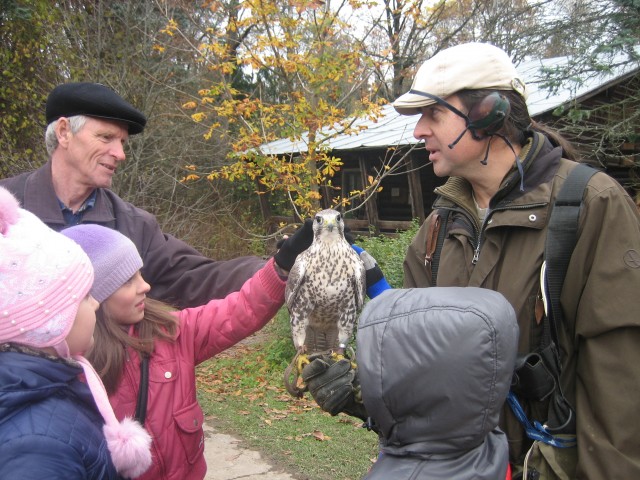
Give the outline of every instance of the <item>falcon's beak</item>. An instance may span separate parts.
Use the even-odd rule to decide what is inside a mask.
[[[329,219],[326,226],[330,232],[337,226],[337,222],[336,222],[335,218],[330,218],[332,219]]]

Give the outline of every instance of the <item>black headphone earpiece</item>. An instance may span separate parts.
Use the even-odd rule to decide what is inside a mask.
[[[503,126],[506,119],[510,113],[510,102],[505,96],[497,92],[493,92],[477,103],[471,108],[467,116],[469,120],[468,127],[476,139],[483,138],[477,135],[478,130],[484,131],[484,136],[495,134]]]

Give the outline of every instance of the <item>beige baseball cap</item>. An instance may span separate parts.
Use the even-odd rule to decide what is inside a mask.
[[[527,96],[526,85],[520,77],[507,53],[492,44],[474,42],[462,44],[443,50],[423,63],[416,74],[410,91],[402,95],[394,101],[393,105],[397,112],[403,115],[413,115],[421,113],[421,108],[436,103],[434,99],[417,94],[411,91],[423,92],[443,99],[459,91],[468,89],[473,90],[481,89],[514,90],[521,94],[526,100]]]

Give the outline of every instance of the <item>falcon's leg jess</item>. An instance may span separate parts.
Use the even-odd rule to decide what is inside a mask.
[[[345,352],[352,336],[354,327],[353,323],[350,319],[355,317],[352,313],[346,312],[341,315],[341,316],[338,322],[338,347],[331,352],[331,356],[337,361],[346,358]]]

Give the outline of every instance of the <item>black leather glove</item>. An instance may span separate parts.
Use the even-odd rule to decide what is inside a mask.
[[[366,282],[367,288],[371,287],[379,281],[385,278],[383,273],[376,261],[367,251],[363,250],[359,253],[360,258],[365,266],[366,274]],[[356,249],[355,245],[353,248]]]
[[[354,416],[366,421],[368,416],[360,396],[360,387],[357,375],[357,370],[353,369],[350,361],[344,358],[336,361],[332,356],[326,354],[319,356],[310,356],[311,363],[305,366],[302,372],[302,379],[306,384],[312,396],[321,409],[335,416],[341,412]]]
[[[290,271],[294,263],[297,256],[304,251],[311,245],[313,238],[313,219],[307,219],[304,223],[293,235],[286,239],[284,241],[274,256],[275,261],[283,270]]]

